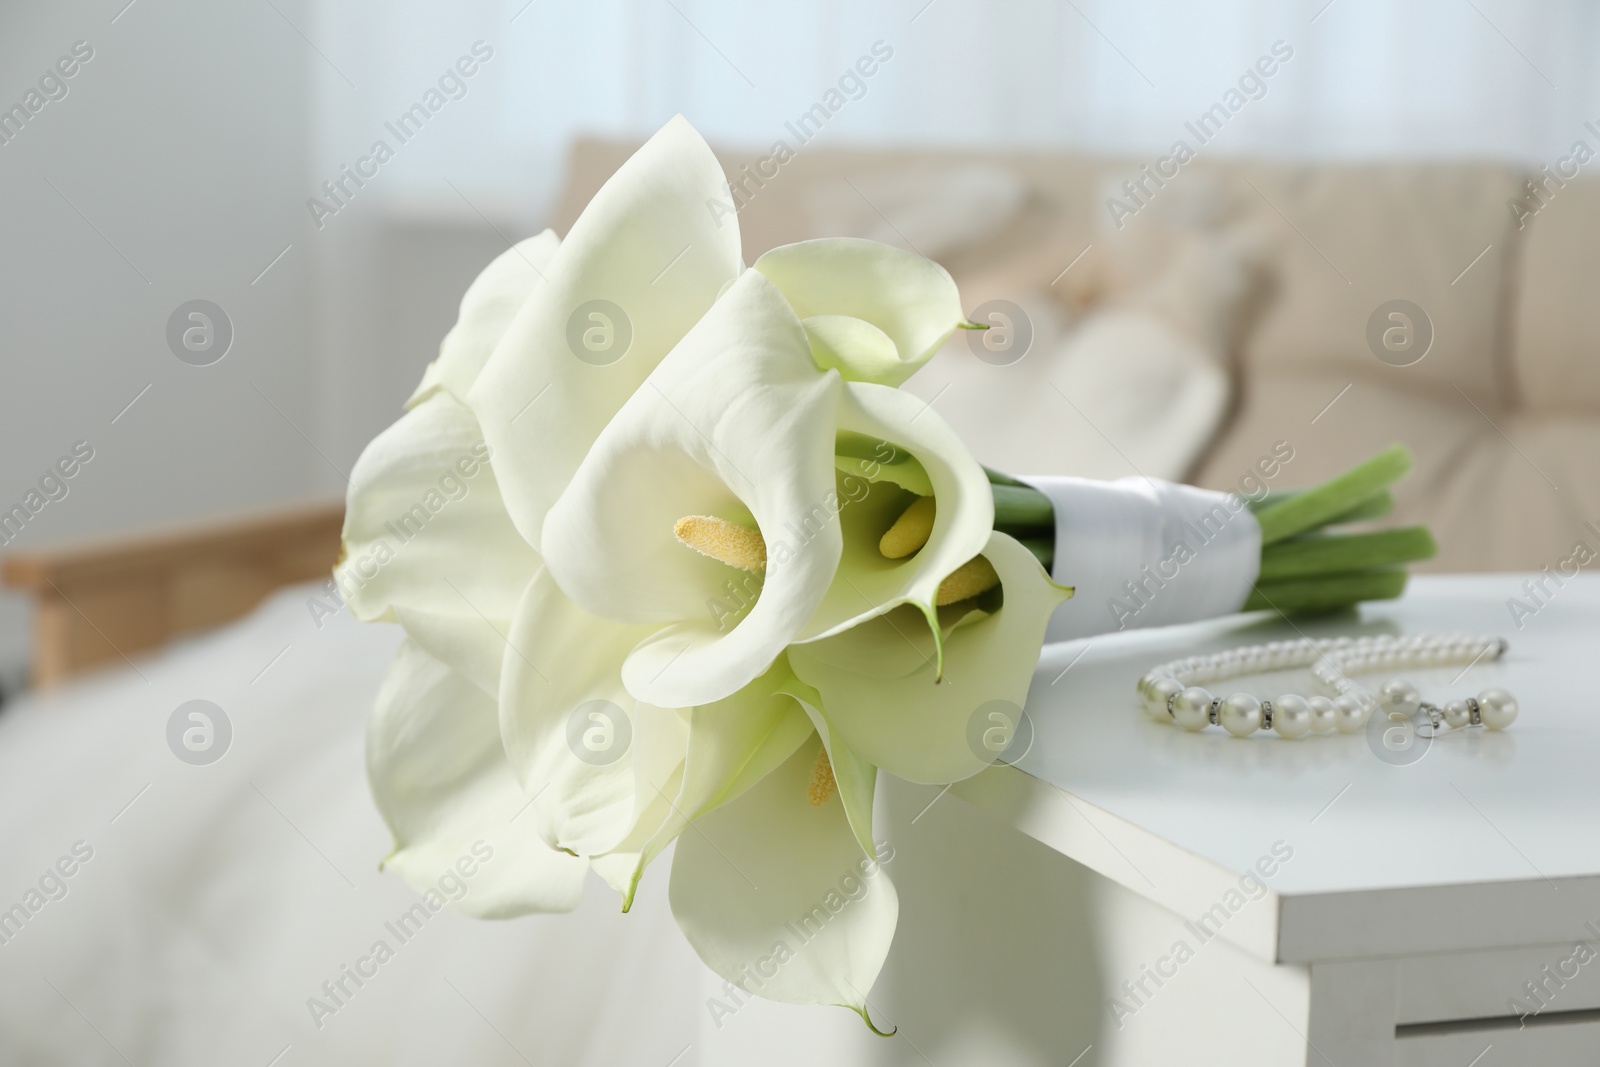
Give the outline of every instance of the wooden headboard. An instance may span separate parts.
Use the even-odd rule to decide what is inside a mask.
[[[289,510],[45,550],[8,554],[0,562],[0,577],[7,586],[27,592],[34,600],[32,683],[47,688],[91,667],[156,648],[178,636],[212,627],[244,615],[278,587],[330,575],[338,555],[344,507],[343,500],[307,504]]]

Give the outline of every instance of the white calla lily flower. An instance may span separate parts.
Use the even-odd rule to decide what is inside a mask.
[[[800,704],[785,690],[797,683],[785,660],[780,660],[765,675],[729,698],[692,709],[682,774],[669,814],[638,853],[625,904],[631,902],[632,893],[647,865],[680,835],[694,819],[738,797],[784,763],[815,731]]]
[[[489,451],[472,413],[451,393],[437,392],[424,399],[371,442],[352,470],[343,535],[343,557],[335,579],[353,613],[363,620],[401,621],[411,638],[493,695],[497,694],[506,634],[523,590],[541,562],[509,520],[489,458]]]
[[[527,587],[512,624],[499,698],[501,733],[509,761],[532,803],[534,821],[550,846],[586,856],[610,852],[632,829],[635,813],[634,757],[638,747],[636,702],[621,685],[620,666],[627,652],[652,629],[591,616],[569,600],[546,571],[541,571]]]
[[[952,782],[984,765],[964,740],[969,704],[1023,700],[1047,616],[1063,595],[1019,544],[995,532],[989,480],[952,431],[925,402],[895,389],[965,320],[950,275],[921,256],[861,240],[817,240],[774,249],[743,269],[737,225],[707,207],[727,201],[727,186],[713,153],[681,117],[670,122],[607,182],[562,241],[546,231],[497,256],[464,295],[460,316],[398,421],[370,444],[353,473],[338,582],[358,618],[399,622],[408,638],[381,692],[369,736],[369,777],[397,845],[387,867],[424,892],[458,850],[482,839],[507,859],[460,907],[492,917],[572,908],[590,867],[630,904],[651,862],[676,842],[668,896],[685,935],[718,974],[772,1000],[845,1005],[861,1013],[893,936],[899,905],[871,831],[878,768],[919,781]]]
[[[531,912],[570,911],[579,901],[589,861],[550,850],[528,824],[514,818],[527,801],[506,760],[500,738],[494,699],[409,640],[403,644],[378,696],[367,734],[367,760],[374,798],[396,841],[385,866],[422,892],[432,891],[441,876],[465,856],[483,861],[486,844],[490,857],[472,881],[471,891],[453,906],[479,917],[502,918]]]
[[[805,326],[820,366],[837,368],[846,379],[898,386],[928,361],[957,327],[966,322],[955,283],[942,266],[919,255],[873,241],[843,238],[822,238],[777,247],[758,258],[752,268],[774,281]]]
[[[1026,698],[1049,616],[1072,592],[1050,581],[1032,553],[1006,534],[992,533],[983,552],[1000,578],[998,604],[986,608],[987,595],[952,607],[944,642],[943,678],[939,678],[931,638],[890,613],[824,640],[793,646],[788,655],[796,675],[820,694],[819,708],[837,737],[868,762],[915,783],[946,784],[978,774],[998,755],[975,744],[972,723],[995,711],[1014,729]]]
[[[726,181],[713,153],[681,115],[670,121],[612,176],[589,203],[543,269],[548,282],[537,286],[511,323],[470,391],[469,399],[501,461],[498,470],[512,520],[534,548],[539,549],[545,515],[561,495],[597,437],[658,364],[708,310],[741,269],[738,227],[720,226],[705,204],[728,196]],[[591,326],[601,332],[592,346],[584,337]]]
[[[731,695],[759,676],[805,627],[835,575],[841,546],[835,494],[834,441],[841,380],[813,365],[804,331],[777,289],[753,270],[743,275],[659,366],[601,434],[545,522],[545,557],[558,584],[585,610],[611,618],[658,624],[659,629],[631,651],[623,667],[623,681],[634,696],[660,706],[685,707],[710,703]],[[715,517],[758,533],[762,549],[747,572],[688,548],[677,533],[679,520],[692,516]]]
[[[898,462],[878,465],[876,480],[864,498],[841,511],[844,545],[838,574],[800,641],[828,638],[907,603],[918,608],[938,635],[935,614],[941,581],[982,551],[994,526],[993,499],[986,474],[950,428],[921,398],[884,386],[850,382],[841,404],[840,429],[889,444]],[[912,557],[888,559],[880,550],[880,538],[915,497],[903,489],[904,475],[893,474],[895,468],[910,466],[924,476],[938,507],[929,539]]]
[[[866,997],[887,956],[898,918],[898,895],[875,854],[864,853],[839,802],[812,805],[807,798],[821,746],[814,738],[743,794],[696,820],[697,831],[678,838],[668,891],[673,913],[703,962],[728,981],[765,998],[795,1003],[843,1005],[867,1016]]]

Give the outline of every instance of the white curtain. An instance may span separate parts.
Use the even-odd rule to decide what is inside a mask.
[[[375,195],[390,201],[469,211],[451,184],[470,200],[537,216],[555,191],[563,148],[576,133],[642,137],[681,110],[713,141],[766,147],[880,41],[893,54],[826,125],[825,142],[1015,145],[1141,153],[1164,149],[1280,40],[1294,53],[1207,151],[1313,157],[1412,156],[1495,157],[1552,162],[1600,113],[1595,55],[1600,53],[1600,6],[1576,0],[1529,3],[1512,0],[1209,0],[1204,5],[1152,0],[910,0],[870,4],[809,0],[760,5],[702,0],[464,0],[448,5],[347,0],[322,0],[310,37],[328,57],[317,69],[319,145],[324,166],[346,162],[478,39],[495,50],[469,89],[400,154]]]

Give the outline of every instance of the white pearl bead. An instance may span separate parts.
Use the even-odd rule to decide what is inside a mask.
[[[1183,687],[1175,680],[1169,676],[1156,680],[1148,689],[1144,704],[1147,715],[1158,720],[1169,720],[1168,703],[1169,699],[1181,691]]]
[[[1303,737],[1311,730],[1311,712],[1307,701],[1298,695],[1286,694],[1273,700],[1272,719],[1272,729],[1281,736],[1291,740]]]
[[[1247,693],[1235,693],[1224,700],[1219,709],[1219,722],[1227,732],[1236,737],[1247,737],[1262,727],[1262,710],[1260,701]]]
[[[1480,718],[1484,725],[1492,730],[1503,730],[1514,722],[1519,712],[1519,707],[1514,697],[1504,689],[1492,688],[1481,692],[1478,697]]]
[[[1204,688],[1195,686],[1184,689],[1173,698],[1171,707],[1173,720],[1186,730],[1197,731],[1208,725],[1212,695]]]
[[[1354,734],[1363,729],[1368,717],[1369,706],[1354,695],[1347,693],[1333,700],[1335,711],[1335,725],[1338,732],[1345,734]]]
[[[1464,700],[1453,700],[1446,703],[1442,709],[1442,713],[1446,722],[1453,728],[1463,728],[1470,724],[1470,709]]]
[[[1421,696],[1416,687],[1407,682],[1396,679],[1384,683],[1379,691],[1379,702],[1389,716],[1411,717],[1421,705]]]
[[[1310,713],[1310,728],[1313,733],[1325,734],[1335,730],[1335,706],[1332,700],[1322,696],[1312,696],[1306,700]]]

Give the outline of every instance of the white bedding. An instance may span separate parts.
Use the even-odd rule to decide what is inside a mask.
[[[401,940],[389,928],[422,898],[376,866],[392,844],[367,792],[363,753],[364,720],[400,637],[398,627],[359,624],[343,612],[315,623],[309,586],[286,589],[239,623],[46,695],[24,697],[0,715],[0,1067],[396,1065],[726,1067],[902,1067],[926,1063],[1053,1064],[1065,1047],[1080,1048],[1098,1010],[1069,972],[1093,960],[1076,916],[1073,864],[1035,845],[1020,853],[988,818],[955,801],[930,805],[938,790],[883,781],[879,831],[895,842],[902,920],[888,967],[870,995],[879,1022],[905,1025],[901,1039],[875,1038],[851,1011],[736,1000],[688,948],[666,906],[667,856],[650,868],[630,914],[620,915],[616,895],[592,876],[585,904],[572,914],[482,923],[443,909]],[[167,720],[181,703],[211,700],[231,719],[233,738],[222,759],[201,767],[182,762],[167,745]],[[327,1014],[307,1004],[370,953],[380,939],[394,952]],[[16,932],[7,933],[6,910],[38,904]]]
[[[304,587],[285,590],[241,623],[49,695],[26,698],[0,712],[0,909],[37,907],[0,948],[0,1063],[37,1065],[394,1064],[704,1064],[716,1058],[705,1030],[706,972],[679,934],[666,908],[664,886],[648,877],[632,915],[620,915],[615,895],[595,881],[580,912],[488,924],[440,910],[403,942],[388,928],[420,898],[376,865],[391,843],[368,795],[363,766],[363,727],[374,692],[400,638],[397,627],[357,624],[344,613],[315,624]],[[181,762],[167,746],[166,723],[176,706],[196,698],[213,701],[229,715],[234,735],[223,759],[202,767]],[[380,939],[394,951],[359,988],[350,978],[332,1015],[307,1005],[312,996],[333,1004],[321,986],[369,954]]]

